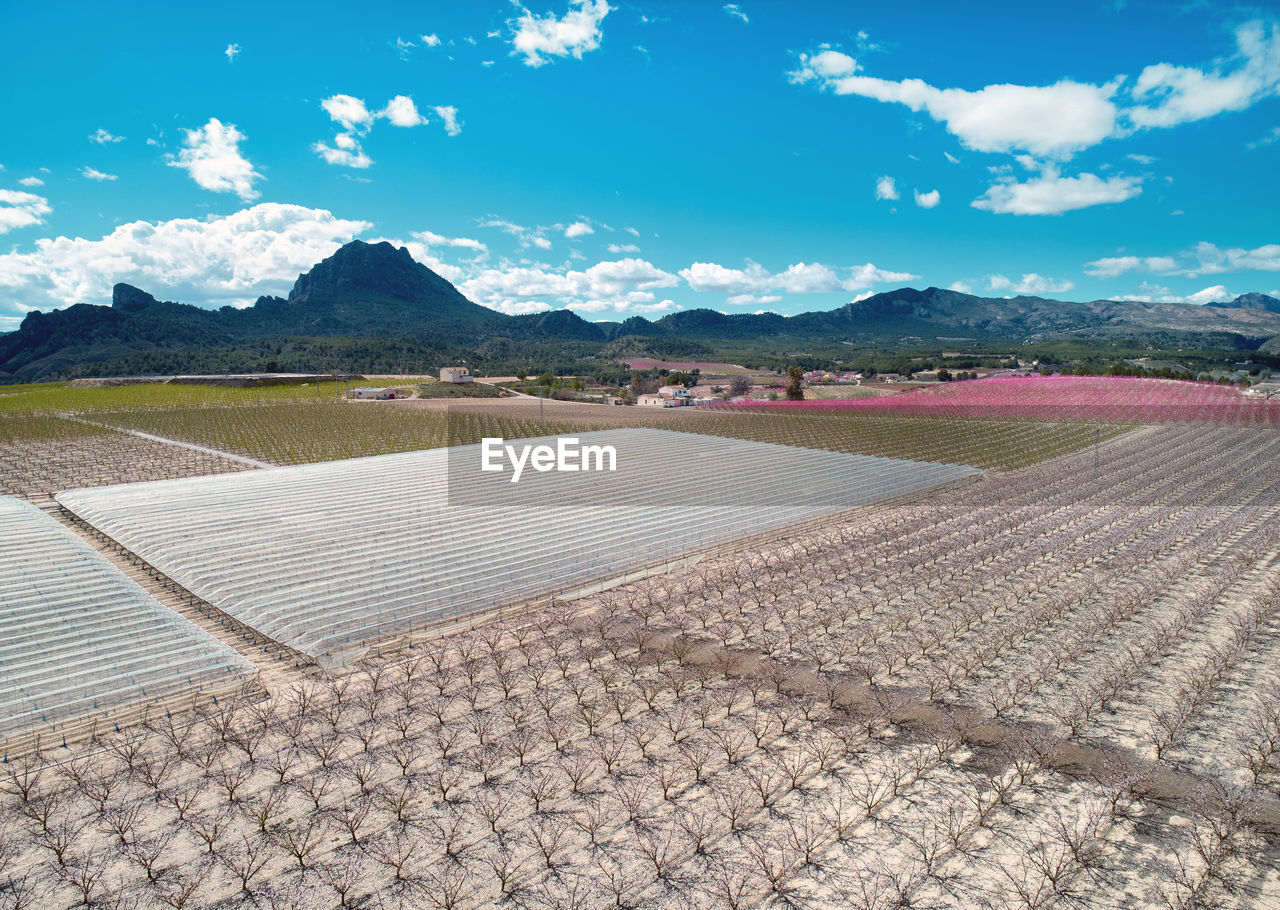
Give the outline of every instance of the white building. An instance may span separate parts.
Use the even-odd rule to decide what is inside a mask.
[[[367,387],[353,389],[349,395],[355,399],[378,400],[393,400],[396,398],[395,391],[387,388]]]
[[[467,367],[461,366],[459,367],[446,367],[441,369],[439,378],[441,382],[458,383],[468,383],[473,381]]]

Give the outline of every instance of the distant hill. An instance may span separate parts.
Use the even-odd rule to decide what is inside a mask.
[[[1274,313],[1280,313],[1280,299],[1261,293],[1253,292],[1240,295],[1230,302],[1212,302],[1206,306],[1217,308],[1230,308],[1259,309]]]
[[[1024,343],[1067,337],[1092,338],[1175,336],[1183,342],[1203,335],[1202,344],[1255,347],[1280,335],[1280,299],[1249,293],[1230,302],[1201,306],[1110,301],[1072,302],[1033,297],[987,298],[936,288],[900,288],[831,310],[786,317],[771,313],[726,315],[709,309],[678,311],[654,321],[635,316],[618,323],[590,323],[567,309],[511,317],[471,302],[449,282],[392,244],[352,241],[299,277],[287,298],[262,296],[251,307],[210,310],[182,303],[160,301],[143,289],[117,283],[110,306],[78,304],[57,311],[29,313],[17,331],[0,336],[0,381],[29,381],[98,373],[191,372],[262,369],[272,363],[307,369],[383,369],[405,361],[428,369],[457,358],[503,370],[514,364],[550,363],[648,353],[709,360],[720,349],[784,352],[846,344],[936,345],[958,336],[986,343]]]

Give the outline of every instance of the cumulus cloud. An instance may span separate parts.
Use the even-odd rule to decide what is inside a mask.
[[[878,200],[895,200],[899,199],[899,193],[896,187],[896,182],[894,178],[890,176],[882,176],[877,179],[875,189],[875,198]]]
[[[224,51],[224,53],[229,62],[233,62],[241,52],[240,46],[235,43],[228,44]]]
[[[363,99],[344,94],[337,94],[322,100],[321,106],[334,122],[338,122],[346,131],[364,133],[372,123],[373,116],[367,107]]]
[[[1232,300],[1236,297],[1224,285],[1216,285],[1186,296],[1186,302],[1196,304],[1205,304],[1213,302],[1224,302]]]
[[[1056,168],[1046,167],[1039,176],[1022,182],[1009,175],[1003,176],[981,196],[970,203],[973,207],[999,214],[1034,215],[1053,215],[1101,204],[1122,202],[1141,194],[1141,177],[1114,176],[1104,179],[1088,172],[1072,177],[1061,177]]]
[[[1216,274],[1246,270],[1280,271],[1280,244],[1266,244],[1253,249],[1237,248],[1221,249],[1211,242],[1201,242],[1196,245],[1193,254],[1197,263],[1185,269],[1185,274],[1192,277],[1202,274]]]
[[[28,187],[36,187],[44,185],[44,180],[34,176],[29,176],[20,179],[18,183],[23,186]]]
[[[742,23],[750,23],[748,17],[738,4],[734,3],[727,3],[722,7],[723,11],[731,17],[739,19]]]
[[[333,148],[322,141],[317,141],[312,147],[314,151],[330,164],[360,169],[366,169],[372,165],[373,161],[363,150],[359,142],[352,133],[340,133],[335,136]]]
[[[182,148],[177,156],[166,155],[168,165],[181,168],[202,188],[215,192],[233,192],[243,200],[252,200],[260,195],[252,183],[262,177],[239,151],[239,143],[246,138],[233,124],[224,124],[212,117],[205,126],[194,130],[183,130],[185,136]]]
[[[405,128],[427,123],[427,118],[420,115],[411,97],[403,95],[397,95],[388,102],[386,107],[377,115],[386,119],[394,126]]]
[[[1057,280],[1034,273],[1026,273],[1016,282],[1000,274],[987,276],[989,291],[1003,293],[1010,292],[1021,295],[1039,295],[1064,293],[1074,288],[1074,283],[1068,280]]]
[[[114,181],[118,179],[118,176],[100,171],[90,166],[81,167],[80,173],[84,178],[100,182],[107,181]]]
[[[52,212],[47,199],[41,196],[28,192],[0,189],[0,234],[20,228],[44,223],[44,217]]]
[[[368,222],[339,219],[326,210],[264,202],[227,216],[154,222],[140,221],[124,224],[99,239],[61,237],[37,240],[34,251],[0,254],[0,297],[14,301],[21,310],[54,308],[78,302],[109,303],[113,283],[123,280],[149,290],[162,298],[207,305],[245,305],[265,293],[286,293],[297,275],[370,226]]]
[[[937,206],[940,201],[940,192],[936,189],[923,193],[918,190],[913,190],[915,203],[919,207],[930,209]]]
[[[571,0],[570,7],[563,16],[557,17],[553,12],[539,16],[522,7],[520,17],[508,23],[512,31],[513,54],[523,55],[525,65],[539,67],[549,62],[551,57],[570,57],[580,60],[584,53],[597,49],[602,37],[601,22],[611,10],[607,0]]]
[[[1155,303],[1185,303],[1201,305],[1213,302],[1229,302],[1237,296],[1222,285],[1216,285],[1188,295],[1177,294],[1171,288],[1145,281],[1132,293],[1115,297],[1114,300]]]
[[[1131,271],[1141,271],[1157,273],[1166,273],[1175,271],[1178,266],[1173,257],[1152,257],[1122,256],[1103,258],[1086,263],[1084,267],[1085,273],[1093,277],[1102,278],[1113,278]]]
[[[594,234],[594,228],[589,224],[583,221],[578,221],[567,226],[564,230],[565,237],[571,239]]]
[[[358,169],[366,169],[375,162],[363,151],[360,137],[365,136],[376,121],[382,119],[397,127],[409,128],[428,123],[428,118],[421,113],[410,96],[397,95],[390,99],[381,110],[372,111],[363,99],[344,94],[337,94],[323,100],[321,106],[334,122],[344,129],[335,136],[332,146],[320,140],[313,144],[312,149],[328,163]],[[435,109],[448,135],[457,135],[460,131],[456,107],[438,105]]]
[[[433,34],[425,34],[421,36],[421,40],[424,46],[429,47],[435,47],[441,45],[441,40],[436,34],[432,33]]]
[[[963,281],[956,281],[948,286],[948,289],[965,294],[973,294],[974,288],[969,282]]]
[[[455,136],[461,132],[461,125],[457,117],[457,109],[453,106],[436,106],[434,109],[436,113],[441,119],[445,129],[448,135]]]
[[[1103,140],[1116,129],[1116,108],[1111,99],[1119,84],[1115,82],[1100,86],[1064,80],[1048,86],[990,85],[976,91],[954,88],[940,89],[917,78],[895,81],[861,75],[856,59],[829,49],[819,53],[799,55],[800,66],[788,75],[794,83],[815,82],[839,95],[857,95],[880,101],[903,104],[912,111],[926,113],[972,149],[989,152],[1026,152],[1043,157],[1066,157]]]
[[[735,269],[708,262],[695,262],[678,273],[694,291],[722,293],[745,300],[747,296],[758,298],[780,292],[792,294],[821,293],[862,290],[876,283],[908,281],[920,277],[909,273],[883,270],[869,263],[849,269],[846,277],[841,277],[834,268],[818,263],[797,263],[778,273],[771,273],[758,263],[749,261],[744,269]]]
[[[610,243],[607,247],[608,251],[613,254],[634,253],[638,253],[640,248],[637,245],[629,243],[624,244]]]
[[[1280,271],[1280,244],[1267,244],[1252,248],[1220,248],[1214,243],[1203,241],[1174,256],[1151,256],[1143,257],[1131,255],[1101,258],[1084,264],[1084,271],[1093,277],[1110,278],[1132,272],[1194,277],[1253,270],[1260,271]]]
[[[813,83],[838,95],[855,95],[887,103],[895,103],[930,116],[967,147],[982,152],[1031,154],[1042,160],[1062,161],[1109,138],[1126,136],[1141,129],[1166,128],[1248,108],[1260,100],[1280,93],[1280,25],[1255,20],[1236,29],[1236,53],[1205,68],[1160,63],[1146,66],[1135,79],[1119,76],[1099,85],[1063,78],[1049,85],[992,84],[976,90],[937,87],[917,78],[893,80],[867,76],[855,58],[830,48],[798,56],[798,66],[788,74],[794,84]]]
[[[1136,127],[1170,127],[1211,117],[1224,112],[1244,110],[1263,98],[1276,95],[1280,89],[1280,25],[1254,21],[1241,26],[1235,33],[1237,53],[1229,59],[1216,61],[1212,70],[1161,63],[1145,67],[1135,81],[1130,93],[1139,104],[1126,111],[1129,118]]]
[[[99,128],[97,131],[89,136],[90,141],[100,144],[112,144],[124,141],[125,137],[113,135],[105,129]]]
[[[556,301],[574,309],[594,312],[603,310],[628,311],[655,302],[653,290],[678,285],[677,277],[642,259],[628,258],[614,261],[602,261],[583,270],[564,269],[558,270],[545,266],[524,266],[486,269],[460,282],[459,289],[472,300],[500,311],[511,313],[532,312],[551,307],[550,301]]]

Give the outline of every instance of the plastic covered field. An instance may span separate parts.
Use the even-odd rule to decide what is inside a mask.
[[[128,706],[165,701],[198,690],[224,691],[249,680],[257,673],[245,659],[159,603],[70,530],[31,504],[0,496],[0,742],[38,733],[64,733],[73,726],[112,717]]]
[[[361,643],[418,630],[431,623],[606,579],[708,547],[981,473],[972,467],[905,461],[650,429],[615,429],[581,434],[579,445],[611,445],[616,451],[616,471],[539,472],[528,466],[517,483],[509,459],[503,471],[482,471],[479,444],[226,475],[63,492],[57,502],[208,602],[277,641],[314,656],[335,655]],[[556,440],[508,440],[515,449]]]

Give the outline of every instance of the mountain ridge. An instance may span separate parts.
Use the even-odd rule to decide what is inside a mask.
[[[1148,332],[1200,333],[1244,338],[1255,348],[1280,337],[1280,300],[1256,292],[1206,306],[1105,300],[1074,302],[1031,296],[988,298],[941,288],[898,288],[828,310],[784,316],[775,313],[727,314],[704,308],[675,311],[655,320],[633,315],[620,323],[592,324],[568,309],[509,316],[470,301],[450,282],[414,259],[406,248],[352,240],[299,276],[286,298],[262,295],[251,307],[210,309],[158,299],[149,292],[121,282],[115,285],[110,306],[80,303],[48,312],[30,311],[17,331],[0,336],[0,382],[63,377],[124,358],[180,364],[184,353],[214,350],[280,350],[300,339],[377,340],[446,358],[489,349],[509,357],[524,349],[543,353],[570,349],[578,356],[606,356],[629,339],[655,339],[696,353],[726,344],[775,342],[787,346],[939,340],[959,334],[994,342],[1027,342],[1065,336],[1098,337]]]

